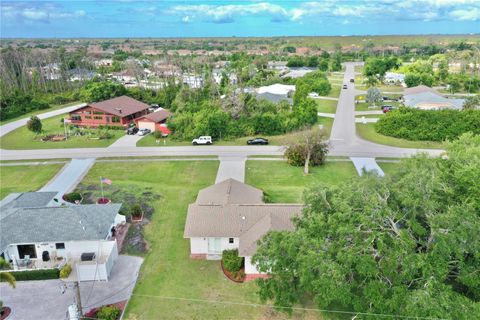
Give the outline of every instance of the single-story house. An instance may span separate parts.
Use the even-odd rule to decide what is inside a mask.
[[[193,89],[197,89],[202,88],[204,84],[204,80],[201,76],[184,74],[182,77],[182,83],[188,86]]]
[[[127,96],[122,96],[95,103],[91,103],[70,112],[70,121],[72,124],[80,126],[95,127],[102,125],[113,126],[122,126],[126,127],[136,119],[148,114],[149,105]]]
[[[184,237],[190,239],[190,257],[196,259],[220,260],[223,250],[238,249],[240,257],[244,257],[246,280],[250,280],[261,277],[267,276],[258,271],[256,266],[252,263],[251,258],[256,251],[258,241],[269,231],[294,230],[294,226],[291,219],[301,213],[303,205],[299,204],[266,204],[263,200],[263,191],[233,179],[229,179],[201,190],[198,195],[195,203],[189,205],[184,233]]]
[[[164,134],[169,134],[172,132],[168,128],[166,124],[167,119],[172,115],[168,110],[161,108],[153,112],[141,117],[135,120],[136,124],[139,129],[149,129],[153,132],[158,131],[162,132]]]
[[[92,205],[66,205],[53,207],[48,205],[58,192],[28,192],[12,194],[0,202],[0,223],[2,231],[0,235],[0,255],[11,264],[12,270],[18,271],[36,269],[46,269],[59,268],[68,263],[73,267],[78,281],[107,280],[118,255],[116,239],[112,239],[112,232],[117,225],[125,223],[125,216],[119,214],[121,204]]]
[[[425,92],[420,92],[420,93],[404,95],[403,98],[403,104],[407,107],[415,108],[425,110],[455,109],[460,110],[463,108],[464,99],[445,98],[442,95],[427,91]]]
[[[403,73],[386,72],[385,76],[384,77],[384,82],[390,84],[404,84],[405,76]]]
[[[267,69],[274,70],[278,70],[282,71],[284,70],[288,70],[287,64],[289,63],[286,61],[268,61],[267,64]]]
[[[290,70],[286,73],[281,76],[283,78],[290,78],[294,79],[303,77],[304,76],[308,73],[312,72],[316,70],[316,68],[304,67],[296,67],[294,68],[290,68]]]
[[[276,83],[278,84],[273,84],[268,86],[264,86],[260,87],[256,90],[258,94],[269,93],[274,94],[287,95],[291,95],[295,90],[295,85],[288,85],[280,84]]]
[[[286,101],[291,105],[293,105],[293,99],[288,96],[289,95],[281,94],[274,94],[267,92],[263,93],[257,93],[256,95],[256,99],[259,100],[265,99],[271,102],[276,104],[280,102],[281,101]]]
[[[418,86],[407,88],[405,88],[403,92],[404,95],[409,95],[426,92],[430,92],[439,95],[441,94],[436,90],[433,88],[424,85],[420,85]]]

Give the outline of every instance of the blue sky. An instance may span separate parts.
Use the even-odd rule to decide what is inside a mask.
[[[480,0],[362,0],[338,1],[333,0],[319,1],[215,1],[209,0],[187,1],[139,1],[129,0],[107,1],[1,1],[1,37],[200,37],[231,36],[357,35],[408,34],[433,34],[480,33]]]

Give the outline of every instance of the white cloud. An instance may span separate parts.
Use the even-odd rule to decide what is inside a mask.
[[[32,23],[35,22],[49,23],[51,19],[69,19],[82,17],[86,16],[86,12],[84,10],[68,11],[63,10],[57,5],[50,3],[16,2],[2,2],[0,5],[1,17],[2,19],[13,20],[20,22]]]
[[[462,21],[475,21],[480,20],[480,9],[478,8],[472,8],[468,9],[460,9],[452,11],[450,14],[454,19]]]

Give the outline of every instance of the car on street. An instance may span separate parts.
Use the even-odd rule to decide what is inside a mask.
[[[247,144],[250,145],[268,145],[269,143],[268,139],[263,138],[259,137],[256,138],[247,140]]]
[[[383,108],[382,109],[383,113],[386,113],[395,109],[397,109],[393,106],[389,105],[385,105],[381,107]]]
[[[352,83],[354,83],[354,78],[351,78],[350,81]]]
[[[128,136],[129,135],[133,135],[138,134],[136,133],[140,130],[136,127],[132,127],[128,128],[126,132]]]
[[[141,129],[138,131],[138,135],[140,136],[144,136],[150,133],[151,131],[150,129],[144,128],[145,129]]]
[[[192,140],[192,144],[195,145],[211,145],[213,143],[212,140],[211,136],[199,136],[201,137]]]
[[[347,89],[348,88],[347,84],[344,84],[343,87],[343,89]]]

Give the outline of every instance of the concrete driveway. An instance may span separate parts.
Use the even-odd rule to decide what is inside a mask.
[[[124,136],[115,141],[115,142],[108,147],[109,148],[117,148],[132,147],[136,147],[137,142],[145,136],[131,135],[124,135]]]
[[[48,280],[44,281],[24,281],[18,282],[15,289],[11,288],[5,283],[0,283],[0,299],[4,301],[4,305],[12,308],[12,313],[8,320],[36,320],[40,319],[57,320],[64,320],[68,306],[74,303],[74,292],[71,285],[62,295],[61,287],[64,281],[58,280]],[[143,259],[138,257],[120,255],[113,268],[108,282],[82,282],[80,285],[81,297],[85,312],[92,308],[111,303],[129,299],[133,290]]]
[[[215,183],[221,182],[230,178],[236,179],[237,181],[244,182],[245,172],[245,165],[246,157],[219,157],[220,162],[219,169],[218,169]]]

